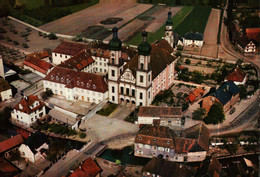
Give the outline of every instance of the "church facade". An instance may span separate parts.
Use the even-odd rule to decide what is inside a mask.
[[[168,18],[166,22],[166,27],[165,36],[163,40],[157,42],[150,45],[147,41],[148,32],[142,32],[143,39],[142,43],[138,47],[138,54],[133,57],[125,64],[121,56],[122,54],[122,43],[118,37],[117,32],[118,32],[117,28],[113,28],[113,37],[109,43],[110,57],[108,65],[108,79],[109,101],[116,104],[123,102],[131,103],[137,106],[147,106],[151,104],[153,99],[159,92],[167,89],[173,84],[174,78],[174,65],[175,57],[171,55],[173,51],[174,41],[174,37],[172,27],[171,12],[168,13]]]

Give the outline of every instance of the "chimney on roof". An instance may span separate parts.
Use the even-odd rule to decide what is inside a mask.
[[[4,78],[5,79],[4,67],[3,62],[2,56],[0,54],[0,76]]]

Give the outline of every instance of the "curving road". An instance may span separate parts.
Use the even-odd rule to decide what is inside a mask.
[[[216,129],[212,129],[210,130],[212,135],[217,134],[222,134],[227,132],[236,131],[236,129],[240,127],[254,119],[257,118],[259,119],[260,115],[259,116],[260,104],[260,97],[258,94],[258,98],[241,113],[236,119],[231,122],[229,126],[221,127]],[[224,52],[228,54],[236,59],[243,59],[248,62],[252,64],[257,70],[258,78],[260,78],[259,62],[258,64],[257,61],[253,61],[248,58],[234,49],[234,47],[229,40],[229,38],[227,28],[224,24],[223,20],[222,19],[222,24],[220,40],[220,45]],[[228,0],[224,10],[223,17],[223,18],[228,16],[226,11],[228,2]]]

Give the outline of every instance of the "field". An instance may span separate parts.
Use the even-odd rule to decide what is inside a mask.
[[[174,28],[180,24],[191,11],[192,11],[193,7],[185,6],[177,13],[172,17],[173,23],[174,24],[173,27]],[[157,40],[161,39],[164,35],[165,29],[165,25],[162,25],[157,31],[153,33],[149,33],[148,36],[148,42],[151,43],[155,42]],[[137,45],[141,43],[142,39],[141,32],[140,32],[130,40],[127,43],[131,45]]]
[[[209,17],[211,10],[211,8],[207,7],[194,7],[190,14],[182,21],[182,23],[175,28],[174,31],[180,35],[183,36],[188,32],[198,32],[203,34]]]
[[[70,14],[84,9],[98,3],[100,1],[98,0],[88,0],[87,2],[80,4],[59,6],[55,6],[49,5],[51,6],[44,5],[44,1],[42,0],[21,0],[22,5],[23,7],[23,11],[12,9],[11,12],[11,16],[12,16],[30,24],[34,26],[39,26],[49,22],[60,18]],[[58,1],[49,1],[52,2],[60,2]]]

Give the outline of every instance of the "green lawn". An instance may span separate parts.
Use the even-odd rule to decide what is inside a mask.
[[[44,0],[21,0],[22,5],[27,9],[33,9],[38,8],[44,5]]]
[[[182,8],[177,14],[172,17],[173,23],[173,28],[176,28],[185,18],[193,9],[193,7],[187,6],[186,6]],[[165,30],[165,25],[163,25],[154,33],[149,33],[148,36],[148,42],[151,43],[155,42],[155,41],[160,39],[164,36]],[[142,39],[141,32],[140,33],[131,39],[127,44],[133,45],[137,45],[141,43]]]
[[[209,14],[210,16],[211,8],[209,7],[194,7],[190,14],[184,19],[182,23],[175,28],[174,31],[175,32],[182,36],[183,36],[188,32],[198,32],[203,34],[208,20]]]
[[[60,7],[44,6],[43,1],[44,0],[22,0],[22,2],[25,8],[24,7],[23,12],[22,14],[20,10],[14,10],[14,8],[11,12],[11,16],[12,16],[30,24],[34,26],[39,26],[52,21],[56,20],[65,16],[76,12],[82,10],[95,4],[99,3],[99,0],[89,0],[89,1],[85,3],[68,6]]]

